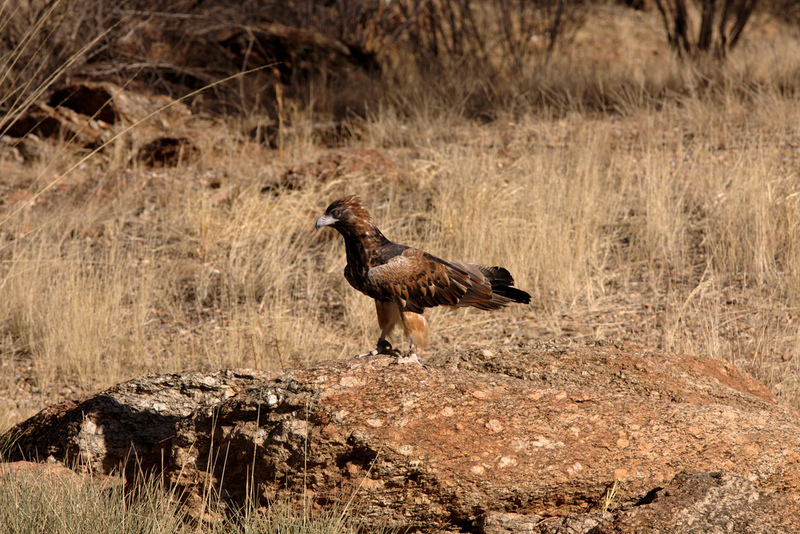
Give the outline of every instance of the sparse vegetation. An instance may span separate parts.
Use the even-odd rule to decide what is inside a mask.
[[[210,534],[356,534],[359,526],[347,514],[335,509],[322,514],[280,502],[275,503],[267,509],[250,509],[241,511],[234,521],[223,522],[217,521],[203,525],[190,522],[179,509],[176,498],[156,482],[143,484],[135,495],[125,492],[123,487],[108,480],[94,480],[90,477],[70,476],[57,469],[49,473],[42,472],[38,477],[32,477],[27,473],[8,471],[0,464],[0,516],[5,534],[31,534],[41,532],[50,532],[62,534],[106,534],[113,531],[122,534],[187,534],[200,532]]]
[[[0,149],[0,431],[62,398],[73,398],[146,372],[245,367],[278,370],[358,353],[372,346],[377,335],[371,301],[346,286],[341,240],[312,226],[332,198],[351,192],[363,195],[380,227],[392,240],[417,245],[440,256],[505,265],[536,303],[488,315],[462,310],[433,310],[435,352],[536,338],[611,338],[732,361],[795,406],[800,400],[800,313],[800,106],[800,39],[794,30],[758,12],[725,63],[707,67],[679,63],[666,46],[657,14],[604,5],[592,7],[585,26],[570,28],[572,46],[549,47],[547,61],[515,47],[501,32],[480,54],[528,65],[513,76],[502,70],[489,76],[476,62],[458,63],[444,75],[407,68],[415,61],[393,61],[381,98],[357,88],[358,111],[339,114],[349,120],[335,141],[339,152],[380,151],[394,166],[391,171],[356,165],[322,180],[314,162],[330,153],[312,125],[333,115],[343,96],[323,84],[293,85],[294,94],[264,90],[260,102],[248,101],[265,78],[247,78],[237,90],[219,90],[213,119],[199,107],[189,127],[200,157],[172,168],[146,168],[135,156],[124,138],[65,174],[83,154],[73,143],[41,143],[36,154],[18,158],[10,145]],[[91,522],[101,515],[142,522],[130,532],[182,532],[177,523],[146,523],[156,515],[172,522],[168,504],[147,501],[140,510],[115,492],[79,496],[44,488],[44,480],[0,485],[0,515],[23,503],[33,520]],[[35,46],[45,50],[52,41],[24,33],[3,62],[0,131],[47,91],[55,77],[37,69],[38,91],[32,91],[17,67]],[[155,88],[176,87],[175,64],[152,62],[140,68]],[[280,151],[250,136],[252,124],[270,124],[279,117]],[[290,167],[305,178],[301,186],[289,188],[279,180]],[[60,26],[33,21],[28,31],[57,36]],[[127,13],[152,30],[158,14]],[[104,509],[72,514],[74,500]],[[55,492],[64,499],[46,508],[38,500]],[[219,118],[220,109],[244,111]],[[67,58],[82,57],[86,49],[77,48]],[[7,1],[0,14],[17,13]],[[103,66],[115,59],[107,47]],[[122,67],[113,74],[131,77]]]
[[[193,532],[182,521],[175,507],[152,487],[148,487],[143,498],[133,499],[125,496],[121,487],[113,487],[99,481],[81,480],[77,474],[72,477],[57,471],[36,477],[26,476],[20,473],[7,472],[4,466],[0,465],[0,517],[4,531],[10,534],[24,534],[36,532],[51,532],[80,534],[118,532],[125,534],[140,534],[169,532],[180,533]]]

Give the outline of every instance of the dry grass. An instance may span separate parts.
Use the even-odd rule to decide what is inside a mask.
[[[11,469],[0,463],[0,518],[5,532],[16,534],[31,534],[45,532],[56,532],[60,534],[105,534],[112,531],[122,534],[337,534],[353,534],[364,531],[364,527],[351,517],[349,508],[353,503],[343,498],[340,508],[335,506],[323,513],[286,502],[279,501],[258,509],[252,505],[233,513],[234,519],[223,522],[198,523],[189,521],[178,505],[178,497],[156,481],[140,485],[136,494],[125,491],[121,484],[112,484],[109,479],[99,480],[86,475],[82,477],[60,468],[54,468],[49,472],[41,466],[38,470],[14,464]],[[390,534],[393,529],[371,526],[371,532]],[[208,507],[214,511],[217,503],[211,503]]]
[[[372,347],[378,333],[372,303],[343,280],[344,250],[338,234],[313,229],[314,221],[332,199],[346,192],[364,195],[381,229],[391,239],[421,247],[441,257],[505,265],[534,297],[534,304],[489,314],[465,310],[431,311],[434,352],[544,337],[616,338],[733,361],[796,404],[800,398],[798,316],[800,305],[800,193],[798,140],[797,65],[769,50],[799,48],[792,35],[781,33],[759,49],[748,43],[726,69],[704,74],[688,72],[665,55],[639,62],[630,54],[605,71],[567,72],[557,61],[541,73],[540,97],[509,103],[494,122],[481,126],[454,113],[432,92],[427,101],[421,91],[378,107],[351,148],[376,148],[398,164],[392,176],[357,168],[326,182],[312,180],[304,189],[261,192],[288,168],[325,156],[301,111],[286,109],[295,128],[283,138],[283,151],[272,151],[241,136],[234,120],[196,131],[201,159],[167,171],[141,168],[119,144],[59,179],[75,159],[69,145],[24,166],[7,159],[0,162],[0,221],[0,431],[55,400],[97,390],[146,372],[228,367],[281,369],[354,354]]]
[[[176,506],[163,497],[162,493],[154,487],[145,488],[141,499],[133,499],[125,495],[120,485],[114,486],[87,477],[71,476],[54,468],[52,472],[25,470],[15,472],[0,464],[0,516],[6,532],[23,534],[36,532],[83,533],[104,533],[112,531],[124,533],[146,533],[171,532],[187,534],[193,531],[184,524]]]

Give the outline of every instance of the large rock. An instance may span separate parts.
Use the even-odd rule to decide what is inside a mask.
[[[121,461],[124,441],[145,456],[145,465],[163,470],[163,477],[185,500],[187,511],[196,518],[211,519],[219,512],[255,500],[266,507],[275,499],[293,498],[322,508],[351,502],[365,523],[483,533],[666,532],[795,532],[800,511],[800,417],[795,410],[777,402],[759,383],[724,362],[644,350],[630,345],[531,344],[446,355],[429,360],[430,368],[392,364],[392,359],[379,357],[328,362],[276,376],[239,371],[236,385],[227,394],[207,397],[191,412],[192,395],[180,395],[175,406],[183,406],[158,433],[143,441],[140,436],[155,419],[152,409],[132,426],[105,424],[103,433],[120,432],[115,455],[93,458],[91,448],[74,445],[87,440],[85,429],[68,416],[36,418],[17,427],[28,431],[28,445],[55,429],[40,456],[63,450],[87,451],[84,461],[102,470]],[[144,403],[153,402],[164,378],[150,377],[152,395]],[[137,392],[130,388],[131,396],[118,403],[138,403]],[[206,509],[204,503],[222,501],[222,508]],[[168,375],[175,385],[182,375]],[[190,383],[203,382],[195,374]]]
[[[359,511],[367,519],[395,525],[470,529],[476,520],[490,511],[556,516],[594,512],[616,482],[614,502],[617,507],[630,506],[669,484],[680,471],[725,472],[751,483],[755,491],[800,497],[800,419],[795,411],[778,404],[761,385],[724,362],[613,347],[526,346],[496,356],[486,351],[451,359],[450,366],[486,368],[494,359],[500,373],[393,365],[385,358],[327,362],[310,369],[294,371],[241,393],[221,404],[211,417],[200,412],[182,424],[173,442],[167,478],[185,492],[198,515],[203,488],[210,483],[233,504],[244,505],[252,488],[263,504],[288,492],[326,504],[356,495]],[[792,499],[782,504],[800,512]],[[517,352],[514,369],[508,355]],[[527,378],[508,376],[516,370]]]
[[[100,474],[109,474],[120,471],[129,462],[147,454],[161,441],[174,436],[178,423],[196,411],[205,409],[229,398],[242,389],[264,381],[275,375],[253,370],[226,370],[214,373],[152,374],[119,384],[103,392],[88,398],[64,402],[48,407],[29,419],[11,428],[0,440],[4,445],[4,460],[27,460],[42,461]]]

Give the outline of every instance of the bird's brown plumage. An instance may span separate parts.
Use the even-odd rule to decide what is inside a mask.
[[[423,315],[424,309],[441,305],[460,307],[470,306],[485,310],[497,309],[512,303],[530,303],[530,294],[512,286],[514,281],[507,269],[454,261],[446,261],[418,249],[390,242],[375,225],[359,197],[347,196],[333,202],[317,221],[316,227],[331,226],[341,233],[345,242],[347,262],[344,273],[347,280],[357,290],[375,299],[381,333],[376,352],[391,352],[391,347],[385,339],[397,323],[401,323],[410,341],[409,357],[416,362],[416,348],[427,346],[427,325]]]

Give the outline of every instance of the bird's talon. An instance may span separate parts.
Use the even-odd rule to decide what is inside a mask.
[[[394,349],[390,343],[386,340],[379,340],[376,349],[372,350],[377,354],[388,355],[399,357],[401,353],[396,349]]]
[[[363,354],[358,354],[353,357],[360,358],[381,355],[389,355],[400,359],[401,355],[399,350],[393,348],[389,342],[385,340],[379,340],[376,348],[367,353]]]

